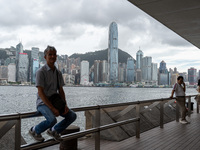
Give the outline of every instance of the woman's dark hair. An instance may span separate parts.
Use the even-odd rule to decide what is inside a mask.
[[[198,86],[200,86],[200,78],[198,81]]]
[[[183,79],[184,80],[183,76],[178,76],[177,80]]]

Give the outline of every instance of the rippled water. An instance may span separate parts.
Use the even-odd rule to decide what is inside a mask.
[[[141,100],[146,100],[162,98],[168,98],[171,94],[171,88],[121,88],[87,87],[64,87],[65,92],[68,105],[72,108],[76,107],[89,106],[104,104],[109,104],[127,102],[131,102]],[[33,86],[0,86],[0,114],[7,114],[19,112],[19,113],[24,112],[36,111],[36,95],[37,89]],[[30,127],[40,122],[44,118],[42,117],[39,118],[23,119],[22,124],[22,134],[25,139],[29,144],[33,140],[28,135],[28,131]],[[81,130],[83,130],[85,126],[85,118],[83,112],[77,112],[78,117],[75,124],[81,127]],[[185,91],[187,95],[192,95],[197,93],[194,88],[189,88]],[[43,137],[48,138],[44,132]],[[58,118],[59,121],[62,118]]]

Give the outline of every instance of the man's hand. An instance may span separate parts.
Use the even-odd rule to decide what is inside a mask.
[[[170,96],[171,100],[173,97],[174,96]]]
[[[52,109],[51,109],[55,116],[58,117],[60,115],[58,110],[54,108]]]
[[[63,114],[61,115],[64,115],[68,113],[69,109],[67,105],[65,106],[65,110]]]

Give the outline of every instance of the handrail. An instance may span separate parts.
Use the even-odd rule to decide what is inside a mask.
[[[156,99],[140,101],[122,103],[112,104],[94,106],[80,107],[76,108],[72,108],[73,111],[77,112],[81,111],[96,110],[95,122],[97,123],[95,127],[96,128],[89,129],[75,133],[70,134],[62,136],[64,140],[69,140],[71,139],[80,137],[91,133],[98,133],[95,142],[95,149],[100,149],[100,131],[104,130],[118,126],[134,122],[137,122],[136,127],[136,137],[139,138],[140,136],[140,119],[139,114],[140,108],[140,104],[143,104],[157,102],[163,102],[175,99],[177,98],[162,98],[160,99]],[[128,106],[129,105],[137,105],[136,109],[137,117],[135,118],[125,120],[114,123],[101,126],[100,125],[100,109],[114,107],[124,106]],[[20,146],[21,141],[20,140],[21,132],[20,127],[21,129],[21,119],[29,118],[41,116],[43,115],[39,114],[35,115],[37,116],[33,116],[38,112],[26,112],[24,113],[16,113],[5,115],[0,115],[0,121],[18,120],[17,121],[17,133],[16,137],[18,137],[18,139],[15,138],[16,142],[15,140],[16,145],[15,149],[25,149],[38,148],[52,145],[58,143],[53,140],[48,140],[44,142],[40,143],[30,144]],[[164,110],[163,103],[160,103],[161,108],[160,111],[160,126],[162,129],[163,125],[163,114]],[[189,95],[185,97],[188,99],[189,113],[190,116],[191,108],[191,97],[197,96],[195,95]]]

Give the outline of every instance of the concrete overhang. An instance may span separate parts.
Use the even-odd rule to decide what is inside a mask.
[[[200,0],[127,0],[131,3],[145,12],[176,33],[197,47],[200,48]]]

